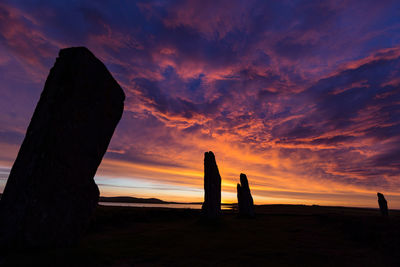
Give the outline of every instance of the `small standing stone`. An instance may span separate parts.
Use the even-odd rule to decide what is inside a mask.
[[[240,176],[240,185],[238,182],[237,187],[238,206],[239,208],[239,216],[248,217],[252,217],[255,215],[254,211],[254,207],[253,198],[252,198],[247,177],[245,174],[241,173]]]
[[[387,202],[383,194],[378,192],[377,194],[379,207],[380,209],[380,213],[381,211],[382,216],[388,216],[388,207]]]
[[[212,219],[217,218],[221,212],[221,179],[216,161],[213,152],[205,152],[204,163],[204,185],[205,195],[204,202],[202,206],[202,212],[205,217]]]

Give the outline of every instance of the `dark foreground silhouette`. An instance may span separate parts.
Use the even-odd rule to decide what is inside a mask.
[[[111,139],[115,128],[121,117],[123,111],[125,95],[121,88],[113,78],[102,62],[95,57],[89,50],[83,47],[61,49],[55,64],[51,70],[42,93],[11,171],[0,204],[0,247],[21,247],[62,246],[72,244],[78,240],[89,223],[98,201],[99,191],[93,178]]]
[[[233,266],[241,265],[276,266],[400,266],[398,254],[400,250],[400,211],[393,210],[390,217],[382,218],[377,209],[364,209],[332,207],[275,205],[269,206],[255,206],[257,217],[251,220],[238,218],[236,211],[223,211],[218,221],[200,221],[201,210],[115,207],[99,207],[96,211],[96,219],[77,247],[65,249],[56,248],[44,250],[11,251],[0,257],[0,264],[15,263],[32,265],[38,262],[42,266],[130,266],[134,265],[143,266],[201,266],[218,265]]]

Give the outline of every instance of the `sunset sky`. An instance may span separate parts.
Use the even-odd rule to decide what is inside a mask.
[[[0,192],[2,191],[47,77],[60,49],[72,46],[86,46],[105,64],[126,93],[125,111],[95,178],[103,196],[155,197],[172,201],[203,201],[203,159],[205,151],[214,151],[222,178],[222,202],[236,202],[236,186],[241,172],[247,174],[255,203],[291,203],[377,207],[376,191],[384,193],[390,208],[400,208],[400,2],[380,0],[338,1],[262,1],[104,1],[34,1],[2,0],[0,5]]]

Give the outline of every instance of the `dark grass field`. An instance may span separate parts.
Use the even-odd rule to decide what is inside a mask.
[[[400,211],[390,211],[390,218],[382,218],[377,209],[284,205],[256,206],[257,217],[253,219],[238,218],[234,211],[224,211],[219,221],[213,222],[201,221],[199,210],[148,208],[116,207],[98,206],[96,217],[87,234],[75,248],[2,252],[2,265],[10,264],[52,266],[187,266],[248,266],[252,265],[261,266],[400,266]]]

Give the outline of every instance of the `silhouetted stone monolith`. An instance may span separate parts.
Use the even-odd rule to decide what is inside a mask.
[[[221,179],[216,161],[213,152],[205,152],[204,165],[204,187],[205,193],[204,202],[202,206],[202,212],[206,217],[211,219],[216,218],[220,215],[221,209]]]
[[[60,50],[59,55],[47,78],[44,88],[9,176],[0,204],[0,245],[8,247],[28,247],[63,246],[75,243],[88,225],[98,202],[99,190],[93,179],[102,158],[106,151],[114,131],[123,113],[125,94],[101,61],[96,58],[86,47],[75,47]]]
[[[379,207],[380,209],[380,213],[381,211],[382,216],[388,216],[388,207],[387,202],[383,194],[378,192],[377,194]]]
[[[254,215],[254,209],[253,198],[252,198],[247,177],[245,174],[241,173],[240,176],[240,185],[238,182],[237,187],[237,195],[238,201],[239,215],[245,217],[253,217]]]

